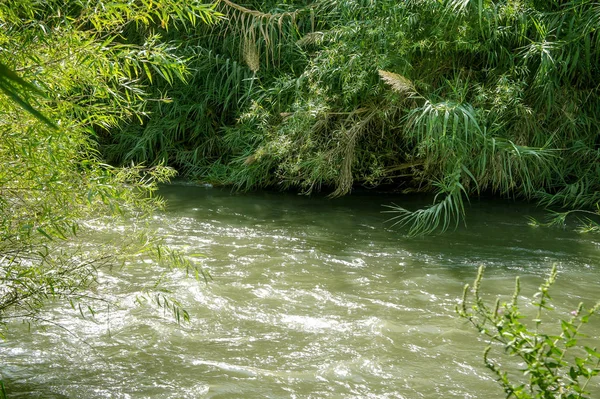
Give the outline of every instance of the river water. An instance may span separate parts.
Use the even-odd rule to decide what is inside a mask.
[[[214,278],[207,284],[186,276],[182,271],[168,271],[148,261],[112,270],[101,270],[101,289],[119,304],[98,310],[95,319],[83,319],[66,304],[50,304],[46,313],[53,324],[42,326],[10,325],[5,342],[0,347],[3,375],[11,398],[502,398],[506,396],[483,365],[482,355],[486,341],[454,313],[465,283],[472,283],[479,265],[487,267],[482,289],[491,297],[511,295],[515,276],[521,275],[523,304],[532,295],[553,263],[558,263],[559,277],[553,289],[557,317],[567,318],[581,300],[589,306],[600,299],[600,238],[567,230],[529,227],[526,216],[542,217],[544,213],[528,205],[501,201],[477,201],[468,206],[468,226],[439,236],[409,239],[385,222],[390,216],[381,205],[406,198],[358,193],[336,200],[267,192],[237,195],[226,190],[174,184],[161,190],[169,205],[150,222],[171,246],[189,255]],[[192,321],[178,325],[171,316],[152,306],[136,303],[145,289],[162,274],[162,286],[188,310]],[[589,340],[598,342],[600,323],[594,322]],[[410,200],[405,206],[415,207],[424,202]]]

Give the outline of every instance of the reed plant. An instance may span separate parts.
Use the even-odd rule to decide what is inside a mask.
[[[191,178],[248,189],[270,186],[304,191],[327,190],[334,196],[348,194],[355,185],[392,187],[403,192],[431,192],[435,199],[430,207],[418,210],[405,210],[400,202],[392,207],[394,222],[410,226],[410,235],[442,231],[465,219],[465,202],[483,193],[538,202],[546,207],[593,210],[598,198],[598,63],[597,4],[590,0],[566,2],[542,1],[535,2],[447,0],[376,1],[356,0],[300,2],[246,2],[242,5],[223,0],[215,6],[223,16],[217,25],[169,35],[193,72],[189,84],[159,82],[156,93],[167,93],[172,102],[151,104],[146,124],[128,128],[105,139],[104,153],[114,162],[167,162]]]

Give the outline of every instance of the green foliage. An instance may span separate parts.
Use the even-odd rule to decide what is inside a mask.
[[[148,116],[141,125],[130,125],[120,133],[102,136],[103,152],[113,163],[143,162],[151,164],[155,162],[167,162],[186,176],[202,176],[211,181],[209,175],[221,176],[221,180],[228,180],[222,171],[226,168],[231,176],[235,175],[244,154],[251,155],[257,144],[252,134],[239,140],[228,134],[228,128],[235,125],[240,111],[251,104],[251,100],[261,87],[259,71],[273,70],[275,62],[280,67],[279,59],[291,50],[280,47],[278,42],[296,35],[295,13],[277,9],[272,13],[254,11],[228,1],[218,2],[217,9],[224,17],[220,23],[212,26],[199,26],[186,32],[169,32],[164,35],[177,49],[176,54],[187,61],[187,66],[190,73],[186,81],[170,82],[163,80],[154,81],[154,96],[168,98],[168,102],[150,104]],[[249,187],[255,187],[250,177],[247,181]],[[276,5],[263,2],[263,8]]]
[[[96,137],[145,117],[148,103],[157,100],[147,94],[142,80],[153,81],[156,76],[168,82],[187,77],[185,62],[160,35],[170,27],[191,29],[197,23],[213,22],[218,15],[213,7],[199,2],[176,2],[167,0],[131,2],[125,1],[54,0],[42,2],[34,0],[8,0],[0,2],[0,157],[3,166],[0,172],[0,324],[14,317],[29,320],[44,319],[39,311],[45,300],[61,298],[82,309],[80,303],[99,300],[84,289],[95,282],[97,267],[122,264],[125,256],[135,253],[152,254],[157,240],[142,237],[139,241],[131,232],[126,232],[114,242],[89,248],[83,244],[94,234],[87,225],[91,218],[118,216],[139,219],[161,205],[161,200],[154,196],[158,183],[167,181],[175,174],[174,170],[158,163],[149,167],[134,165],[123,168],[115,168],[104,163],[97,148]],[[136,40],[126,40],[127,32],[136,30]]]
[[[535,201],[545,206],[590,209],[599,201],[598,135],[600,108],[598,92],[600,46],[596,30],[598,6],[591,0],[557,3],[552,1],[518,2],[510,0],[495,2],[414,0],[410,1],[318,0],[307,5],[303,2],[246,2],[243,7],[229,1],[219,1],[218,10],[225,16],[218,25],[169,36],[179,46],[181,58],[188,59],[192,75],[188,84],[159,83],[156,93],[168,93],[173,102],[152,104],[149,119],[143,126],[131,127],[104,140],[104,151],[113,162],[166,162],[190,177],[246,189],[270,186],[299,189],[306,193],[327,188],[333,196],[348,194],[356,183],[370,187],[390,184],[406,192],[432,192],[436,199],[430,208],[410,212],[398,205],[395,221],[410,226],[410,235],[446,230],[464,218],[464,201],[483,192]]]
[[[566,321],[552,313],[552,320],[559,320],[559,326],[552,331],[541,322],[553,309],[549,292],[557,276],[557,269],[554,265],[548,277],[540,287],[534,298],[534,303],[537,308],[536,317],[527,323],[518,303],[520,291],[520,285],[518,277],[511,302],[501,303],[499,298],[492,309],[483,300],[480,288],[484,267],[480,267],[477,277],[474,283],[471,297],[468,284],[465,287],[462,302],[457,308],[458,314],[470,322],[478,331],[489,339],[490,343],[484,353],[485,366],[494,373],[508,397],[528,399],[589,398],[590,392],[586,391],[590,381],[600,373],[600,352],[595,348],[585,345],[581,340],[586,337],[581,329],[600,311],[600,302],[586,311],[582,302]],[[505,371],[499,360],[490,359],[490,353],[499,346],[503,347],[505,356],[517,358],[522,366],[520,375]]]
[[[48,119],[31,105],[23,95],[23,93],[33,92],[38,95],[44,94],[39,89],[24,80],[13,71],[4,65],[0,63],[0,90],[11,99],[40,120],[52,127],[56,127],[56,125]]]

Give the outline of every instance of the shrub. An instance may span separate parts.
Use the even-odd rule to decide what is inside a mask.
[[[529,321],[521,311],[518,301],[520,290],[519,278],[516,279],[515,289],[511,302],[503,303],[498,299],[493,307],[489,307],[484,301],[480,292],[483,270],[483,265],[479,270],[471,292],[469,285],[465,286],[461,304],[456,309],[459,315],[467,320],[490,341],[484,353],[484,365],[493,372],[509,398],[530,399],[554,399],[558,398],[573,399],[589,398],[587,388],[591,380],[600,373],[600,352],[595,348],[583,344],[581,339],[585,337],[582,329],[600,309],[600,301],[593,307],[586,310],[582,302],[567,320],[558,319],[552,333],[542,321],[553,309],[549,290],[555,281],[558,270],[555,265],[535,295],[533,301],[537,309],[536,317]],[[504,355],[514,358],[523,366],[519,375],[503,368],[498,361],[491,358],[490,354],[500,347],[504,348]],[[561,318],[554,313],[552,317]]]

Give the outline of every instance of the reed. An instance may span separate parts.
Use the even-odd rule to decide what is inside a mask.
[[[192,73],[187,83],[155,81],[155,96],[167,95],[170,102],[149,104],[143,126],[131,126],[103,137],[103,153],[114,162],[167,162],[191,178],[248,189],[270,186],[304,191],[327,190],[334,196],[347,194],[357,185],[392,187],[401,192],[431,192],[436,198],[430,209],[406,210],[399,199],[394,221],[411,226],[410,234],[441,232],[464,219],[467,200],[483,193],[532,201],[557,209],[595,209],[600,191],[598,171],[598,63],[597,4],[590,0],[564,3],[541,1],[531,3],[416,0],[412,1],[320,0],[307,5],[303,2],[247,2],[242,6],[230,1],[217,2],[223,17],[215,27],[200,26],[185,33],[167,33]],[[398,174],[398,165],[413,165]]]

